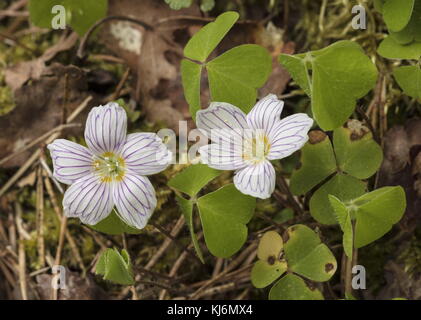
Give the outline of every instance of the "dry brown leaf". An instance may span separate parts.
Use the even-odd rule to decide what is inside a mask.
[[[78,35],[74,32],[69,35],[70,36],[63,35],[59,42],[53,46],[47,49],[42,56],[34,60],[30,61],[26,61],[22,62],[10,67],[5,70],[5,79],[6,83],[12,90],[14,92],[23,86],[27,82],[30,80],[38,80],[43,73],[46,67],[46,63],[56,56],[59,52],[66,51],[72,48],[76,43],[78,39]]]
[[[93,95],[88,90],[88,86],[85,72],[74,66],[65,66],[55,63],[50,66],[45,68],[40,78],[16,90],[15,95],[16,107],[8,114],[0,118],[0,128],[2,128],[2,135],[0,135],[0,159],[11,154],[40,136],[62,124],[62,119],[65,119],[65,114],[69,114],[89,95]],[[31,149],[18,155],[6,163],[1,167],[11,167],[20,166],[32,153],[34,149]],[[85,114],[78,116],[76,122],[83,123]],[[72,133],[82,134],[82,128],[72,129]],[[93,105],[99,104],[99,99],[95,99],[90,103]],[[67,96],[66,109],[64,111],[64,104],[65,95]]]
[[[407,198],[407,207],[405,215],[400,224],[405,230],[410,231],[414,230],[418,222],[421,222],[421,154],[421,119],[414,118],[409,120],[402,126],[395,126],[388,130],[384,138],[384,160],[379,172],[378,187],[384,186],[401,185],[405,190]]]
[[[144,108],[147,120],[164,123],[174,130],[178,129],[178,121],[184,120],[188,107],[183,95],[179,67],[182,56],[182,46],[174,41],[174,35],[179,29],[176,24],[170,28],[157,31],[147,31],[141,26],[119,20],[108,23],[101,37],[107,47],[117,55],[125,60],[128,65],[137,77],[137,82],[134,86],[134,97]],[[151,0],[138,1],[128,0],[112,0],[109,4],[109,11],[114,16],[128,16],[142,21],[157,28],[157,21],[181,15],[200,15],[197,6],[178,11],[172,10],[165,3]]]

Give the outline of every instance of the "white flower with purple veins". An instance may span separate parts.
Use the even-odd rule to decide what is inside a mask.
[[[301,113],[289,116],[281,120],[280,117],[284,103],[272,94],[260,100],[247,115],[238,108],[228,103],[213,102],[208,109],[198,111],[196,122],[199,129],[203,130],[213,143],[199,148],[202,162],[213,168],[221,170],[235,170],[234,183],[237,189],[245,194],[264,199],[269,198],[274,191],[276,177],[274,168],[270,161],[285,158],[301,148],[308,140],[307,134],[313,123],[312,119],[305,114]]]
[[[64,212],[67,217],[78,217],[85,224],[94,225],[108,216],[115,206],[121,219],[129,225],[140,229],[144,227],[155,208],[157,202],[154,188],[146,176],[160,172],[168,166],[172,157],[171,153],[155,133],[135,133],[126,135],[127,125],[127,116],[125,110],[116,103],[110,103],[104,106],[95,107],[90,112],[86,123],[85,138],[88,148],[64,139],[58,139],[48,146],[54,164],[54,177],[62,183],[71,185],[65,193],[63,201]]]

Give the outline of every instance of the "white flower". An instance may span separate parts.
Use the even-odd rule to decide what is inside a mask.
[[[280,116],[283,108],[283,101],[278,100],[276,96],[272,94],[260,100],[247,116],[237,107],[227,103],[214,102],[205,110],[200,110],[197,114],[197,126],[210,138],[212,143],[198,149],[201,156],[202,162],[213,168],[221,170],[235,170],[234,183],[237,189],[245,194],[264,199],[270,197],[275,187],[275,170],[270,161],[287,157],[302,147],[308,140],[307,134],[314,121],[303,113],[292,115],[281,120]]]
[[[123,108],[114,102],[107,105],[93,108],[89,114],[86,124],[85,133],[85,138],[88,148],[64,139],[58,139],[48,146],[54,164],[54,177],[60,182],[71,185],[65,193],[63,201],[64,212],[67,217],[78,217],[85,224],[94,225],[108,216],[115,205],[121,219],[129,225],[140,229],[144,227],[154,210],[157,202],[154,188],[146,175],[157,173],[165,169],[168,165],[172,155],[156,134],[152,133],[137,133],[126,135],[127,125],[127,115]]]

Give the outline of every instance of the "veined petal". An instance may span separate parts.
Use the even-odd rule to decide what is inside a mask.
[[[48,145],[53,163],[54,171],[53,176],[59,181],[65,184],[71,184],[75,182],[79,179],[89,174],[93,169],[93,162],[92,158],[93,154],[86,148],[76,143],[63,139],[56,139],[54,142]]]
[[[228,140],[234,136],[235,136],[239,139],[234,139],[242,143],[243,131],[249,129],[246,118],[246,114],[238,108],[228,103],[214,102],[213,101],[207,109],[198,111],[196,115],[196,121],[197,127],[203,131],[212,142],[218,143],[222,140]]]
[[[101,182],[98,176],[92,173],[78,180],[66,190],[63,200],[63,204],[64,212],[67,217],[78,217],[84,224],[95,225],[109,215],[114,205],[112,193],[113,187],[111,183]]]
[[[273,192],[275,188],[275,184],[276,176],[273,166],[270,162],[265,160],[257,164],[248,166],[244,168],[237,171],[234,177],[234,183],[237,189],[244,194],[263,199],[269,198]]]
[[[284,102],[278,99],[276,95],[270,94],[265,97],[257,102],[257,103],[250,112],[247,116],[247,121],[250,128],[257,130],[262,130],[268,135],[270,135],[272,131],[280,121],[280,116],[283,110]]]
[[[200,147],[198,150],[201,156],[201,162],[208,165],[209,167],[220,170],[236,170],[245,167],[245,163],[242,157],[242,151],[241,147],[235,145],[231,145],[231,147],[225,146],[222,144],[211,144]]]
[[[92,108],[87,119],[85,131],[85,140],[90,150],[94,153],[98,155],[108,152],[119,152],[121,149],[126,139],[127,123],[127,116],[125,110],[116,103],[109,103],[106,105]]]
[[[126,142],[123,147],[122,156],[128,169],[139,175],[148,175],[157,173],[165,170],[171,161],[172,157],[172,153],[168,149],[159,137],[154,133],[135,133],[127,136]]]
[[[313,124],[313,120],[304,113],[299,113],[285,118],[280,121],[272,131],[272,134],[268,136],[270,144],[270,150],[267,158],[270,160],[280,159],[290,155],[301,148],[308,140],[308,132]]]
[[[154,188],[148,178],[130,173],[126,173],[122,181],[116,183],[114,191],[114,199],[117,210],[121,219],[129,225],[139,229],[144,228],[153,212],[156,206],[157,202]]]

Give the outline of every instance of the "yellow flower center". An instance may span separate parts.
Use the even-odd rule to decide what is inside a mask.
[[[244,144],[243,159],[252,163],[252,164],[256,164],[262,161],[264,161],[269,153],[271,145],[270,145],[268,137],[263,133],[257,132],[254,137],[249,139],[245,140]]]
[[[104,182],[121,181],[124,176],[125,172],[125,162],[123,158],[111,152],[107,152],[99,156],[94,156],[93,166],[96,173],[101,177],[101,181]]]

